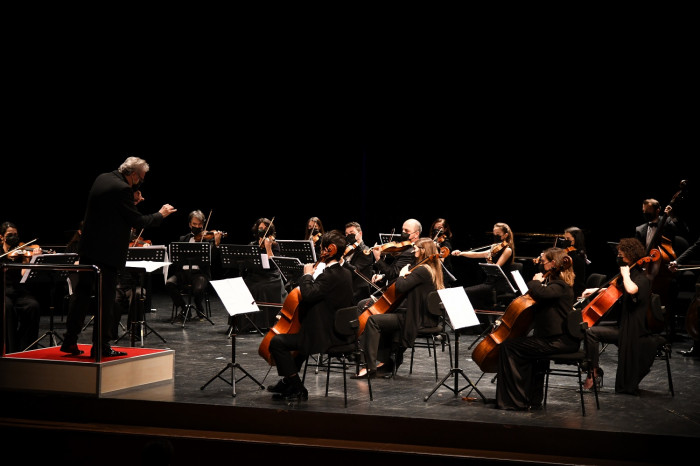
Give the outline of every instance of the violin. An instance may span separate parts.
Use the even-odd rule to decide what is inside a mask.
[[[612,306],[623,296],[624,286],[619,281],[620,274],[618,274],[599,290],[594,298],[586,305],[582,311],[583,321],[587,323],[589,327],[593,326],[599,319],[609,311]],[[652,262],[660,261],[661,255],[660,251],[656,249],[652,249],[647,256],[640,258],[636,263],[631,265],[630,268]]]
[[[508,241],[505,240],[500,243],[493,246],[491,250],[486,258],[488,263],[493,263],[493,256],[498,254],[501,250],[507,247],[508,247]]]
[[[536,303],[529,292],[514,299],[509,305],[503,315],[499,320],[497,327],[476,346],[472,354],[472,359],[483,372],[497,372],[499,348],[501,343],[509,338],[515,338],[525,335],[530,329],[533,319],[533,305]],[[567,255],[562,258],[562,264],[549,270],[542,276],[546,279],[554,273],[558,273],[571,267],[573,263],[572,259]]]
[[[369,255],[372,251],[376,249],[380,250],[381,254],[393,254],[401,252],[414,245],[412,242],[408,240],[400,242],[389,242],[382,245],[375,245],[374,247],[364,251],[364,254]]]
[[[129,247],[145,247],[153,245],[151,240],[145,240],[140,236],[133,240],[129,243]]]
[[[23,263],[28,263],[33,255],[43,254],[43,251],[39,245],[33,244],[36,240],[36,239],[26,242],[27,243],[22,242],[16,247],[5,253],[0,255],[0,259],[6,256],[12,260],[16,262],[18,258],[21,259]]]
[[[215,235],[220,232],[222,237],[226,237],[227,236],[227,232],[219,231],[202,231],[202,232],[194,236],[194,240],[197,242],[205,241],[209,241],[215,239]]]
[[[343,255],[344,258],[346,256],[359,247],[360,243],[359,241],[354,242],[354,243],[347,246]]]

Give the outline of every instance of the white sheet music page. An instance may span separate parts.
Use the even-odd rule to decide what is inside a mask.
[[[513,276],[518,287],[518,288],[523,295],[527,293],[529,291],[527,285],[519,271],[520,270],[514,270],[510,272]]]
[[[242,277],[210,281],[230,316],[246,313],[255,312],[260,310]]]
[[[463,287],[462,286],[437,290],[454,329],[459,329],[479,325],[480,323],[472,305]]]

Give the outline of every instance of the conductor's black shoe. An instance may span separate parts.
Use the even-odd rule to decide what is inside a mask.
[[[79,349],[77,343],[67,343],[65,342],[61,345],[60,350],[61,352],[68,353],[74,356],[76,356],[84,353],[84,351]]]
[[[102,357],[111,357],[126,356],[127,354],[126,352],[122,352],[113,350],[109,345],[103,345],[101,353]],[[96,358],[96,347],[94,344],[91,349],[90,358]]]
[[[267,387],[267,391],[280,394],[283,393],[288,388],[289,384],[285,383],[284,379],[280,379],[275,385],[269,386]]]

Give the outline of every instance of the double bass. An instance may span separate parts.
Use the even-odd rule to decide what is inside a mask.
[[[516,338],[527,334],[532,324],[533,318],[533,306],[536,302],[528,292],[514,299],[508,306],[496,328],[479,343],[472,352],[472,359],[483,372],[497,372],[499,345],[509,338]],[[553,273],[565,270],[572,266],[572,259],[567,255],[562,258],[562,264],[558,267],[552,268],[543,275],[545,279]]]

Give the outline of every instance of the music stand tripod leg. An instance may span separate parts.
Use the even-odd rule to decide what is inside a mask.
[[[58,339],[62,344],[63,340],[54,329],[54,323],[53,314],[54,310],[53,306],[48,307],[50,311],[49,322],[49,330],[42,335],[36,340],[33,342],[26,348],[22,351],[28,351],[46,337],[49,336],[50,346],[58,346],[56,339]]]
[[[236,334],[232,332],[231,337],[231,356],[232,360],[222,369],[201,387],[200,390],[204,390],[211,382],[218,378],[232,386],[232,397],[236,397],[236,390],[235,386],[237,381],[235,377],[235,370],[237,369],[241,370],[244,374],[238,381],[248,377],[262,389],[266,388],[262,384],[243,368],[240,364],[236,362],[236,354],[235,350],[236,346]],[[229,369],[231,370],[231,378],[230,382],[221,375]]]

